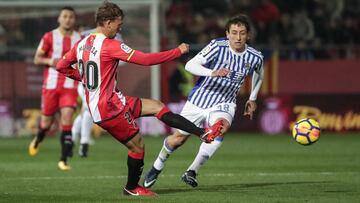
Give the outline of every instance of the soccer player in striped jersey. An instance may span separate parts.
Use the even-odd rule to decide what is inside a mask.
[[[71,131],[72,125],[72,117],[77,104],[77,86],[78,82],[64,76],[56,71],[56,64],[59,59],[74,46],[75,43],[81,39],[80,33],[74,31],[76,17],[74,9],[71,7],[63,7],[60,12],[58,19],[59,27],[51,31],[44,34],[35,54],[34,63],[38,65],[44,65],[44,79],[42,89],[42,93],[41,106],[42,114],[38,132],[32,141],[29,146],[29,153],[32,157],[37,154],[41,143],[54,120],[54,116],[57,111],[60,110],[62,130],[60,139],[61,143],[61,156],[58,165],[59,169],[64,170],[69,170],[70,168],[67,162],[67,157],[72,156],[72,135]]]
[[[78,42],[57,64],[57,70],[67,76],[80,81],[85,85],[85,99],[94,122],[106,130],[116,139],[128,148],[128,181],[122,192],[127,195],[142,196],[155,195],[155,193],[146,189],[138,184],[142,172],[144,155],[144,144],[137,125],[134,120],[141,116],[155,116],[162,121],[171,127],[175,127],[200,136],[203,141],[210,143],[221,133],[222,121],[216,123],[207,129],[197,127],[192,123],[181,116],[173,113],[159,101],[148,99],[126,96],[122,94],[116,85],[116,70],[119,60],[142,65],[150,65],[157,64],[172,60],[179,57],[183,54],[188,52],[189,48],[188,45],[183,43],[174,49],[162,52],[154,53],[144,53],[138,50],[134,50],[120,41],[113,39],[121,27],[124,15],[122,10],[115,4],[105,1],[98,9],[96,13],[96,32]],[[70,65],[77,63],[79,69],[75,69]]]
[[[245,15],[238,15],[228,20],[226,27],[226,38],[213,39],[207,46],[186,64],[185,68],[191,73],[200,77],[189,95],[186,103],[181,113],[181,115],[199,126],[205,121],[209,126],[221,119],[224,123],[223,134],[229,129],[234,117],[236,106],[236,97],[247,75],[252,74],[252,90],[249,100],[246,102],[244,115],[249,115],[251,120],[256,109],[255,101],[262,82],[263,74],[263,57],[261,53],[253,48],[247,45],[246,42],[249,38],[250,27],[248,19]],[[188,138],[188,133],[179,129],[172,135],[168,137],[164,140],[164,144],[159,154],[152,167],[145,177],[144,185],[147,189],[154,184],[163,168],[166,161],[173,151],[183,144]],[[216,138],[214,142],[208,144],[203,142],[195,159],[188,169],[182,176],[182,180],[193,187],[197,187],[196,175],[201,167],[215,152],[222,145],[223,135]]]
[[[85,93],[84,89],[83,84],[79,83],[78,88],[78,93],[81,99],[82,103],[81,109],[79,114],[78,114],[74,120],[73,126],[72,128],[73,142],[74,144],[79,136],[80,136],[79,143],[80,141],[79,152],[80,157],[88,157],[89,145],[91,141],[91,132],[93,124],[93,121],[87,106],[85,98]],[[92,33],[96,32],[96,28],[92,29],[91,29],[80,32],[82,36],[85,37],[91,34]],[[121,41],[123,41],[122,37],[120,33],[116,33],[114,39]],[[119,66],[125,64],[125,62],[120,63],[119,61]]]

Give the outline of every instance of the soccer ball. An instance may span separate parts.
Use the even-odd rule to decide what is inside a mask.
[[[292,132],[293,137],[297,143],[304,145],[310,145],[314,143],[319,139],[320,135],[320,127],[318,123],[318,122],[313,119],[309,118],[305,118],[298,121],[295,124],[292,131]]]

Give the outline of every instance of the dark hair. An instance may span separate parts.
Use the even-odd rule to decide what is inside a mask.
[[[60,9],[60,13],[64,10],[66,10],[71,11],[75,13],[75,9],[73,7],[69,6],[65,6]]]
[[[118,17],[120,17],[124,18],[124,14],[122,10],[118,5],[107,1],[105,1],[97,10],[95,16],[95,20],[96,24],[102,26],[105,21],[110,20],[110,21],[114,20]]]
[[[225,27],[228,32],[230,31],[230,26],[233,25],[244,25],[246,28],[248,33],[249,31],[250,33],[250,22],[249,18],[245,15],[244,14],[241,14],[234,16],[230,18],[227,22]]]

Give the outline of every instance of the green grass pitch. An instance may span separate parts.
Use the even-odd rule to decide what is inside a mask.
[[[21,138],[15,139],[0,139],[0,202],[15,202],[19,203],[32,202],[117,202],[174,202],[178,203],[203,202],[209,203],[214,202],[312,202],[316,203],[327,202],[360,202],[360,134],[349,134],[339,135],[323,133],[319,141],[312,146],[302,146],[296,143],[290,135],[264,136],[256,134],[227,134],[222,147],[208,163],[202,168],[198,177],[199,184],[198,188],[191,188],[180,181],[180,177],[192,161],[197,152],[200,141],[193,136],[182,148],[179,148],[170,158],[165,169],[152,190],[159,194],[154,197],[131,197],[122,195],[122,188],[126,181],[127,169],[126,162],[127,154],[125,148],[111,137],[105,136],[96,140],[96,144],[90,147],[89,157],[85,159],[79,158],[76,152],[70,162],[73,169],[67,172],[59,171],[56,166],[59,155],[59,142],[57,138],[47,138],[42,145],[39,154],[35,157],[29,157],[27,150],[30,139]],[[145,166],[144,173],[149,169],[162,145],[163,138],[145,137],[146,149]]]

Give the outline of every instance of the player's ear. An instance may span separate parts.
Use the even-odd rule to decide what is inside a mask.
[[[226,30],[226,37],[229,38],[229,34],[230,34],[228,30]]]
[[[252,39],[253,38],[253,34],[255,33],[247,31],[247,35],[246,40],[248,41]]]
[[[105,26],[109,26],[111,24],[111,20],[106,20],[104,23]]]

